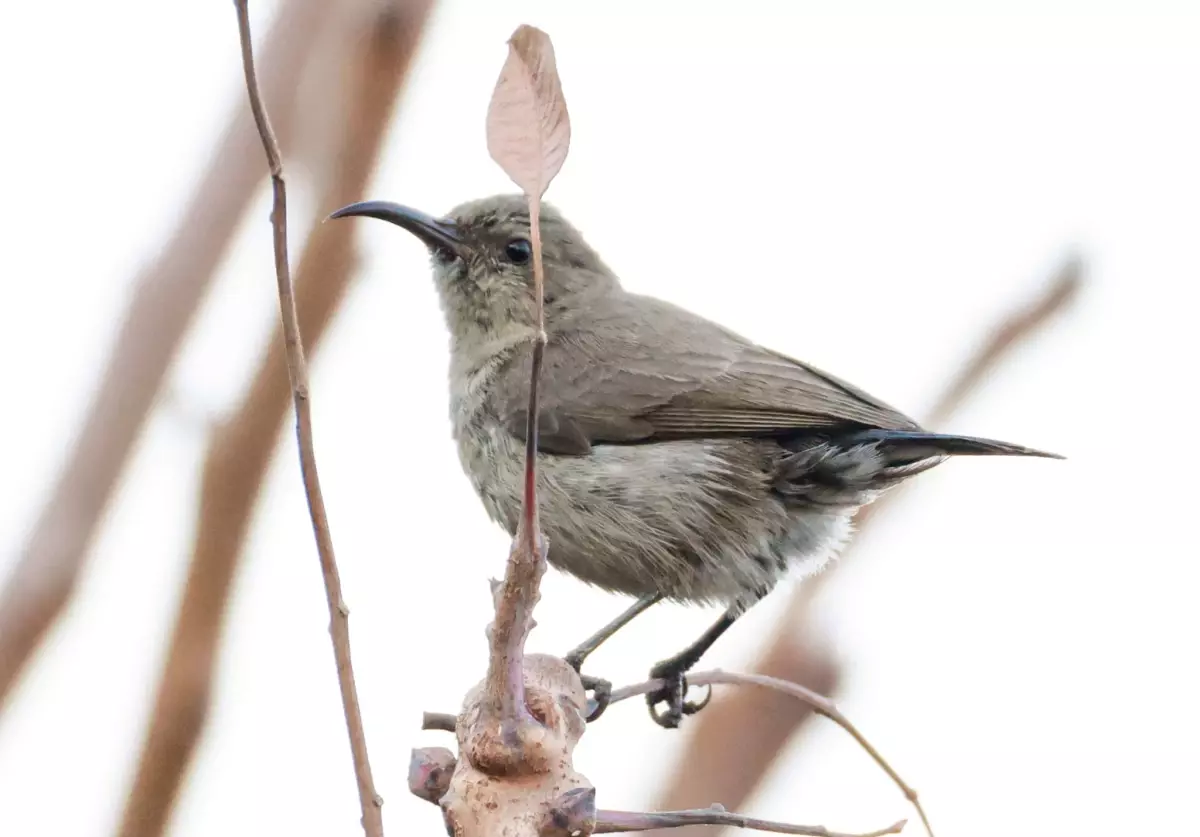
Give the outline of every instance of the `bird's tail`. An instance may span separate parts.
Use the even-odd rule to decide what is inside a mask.
[[[887,455],[891,465],[897,465],[907,462],[912,463],[932,458],[956,455],[986,456],[990,455],[1039,457],[1057,459],[1066,458],[1060,455],[1000,441],[974,437],[919,431],[873,429],[855,432],[849,441],[876,445]]]

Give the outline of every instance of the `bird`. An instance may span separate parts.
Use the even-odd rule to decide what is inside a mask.
[[[579,672],[587,656],[639,614],[661,601],[724,607],[721,617],[692,644],[650,668],[650,676],[664,685],[646,696],[650,714],[661,727],[674,728],[708,701],[688,702],[686,674],[735,622],[784,578],[812,575],[834,558],[851,533],[854,513],[900,483],[955,456],[1064,457],[996,440],[931,432],[884,401],[816,367],[773,350],[668,301],[631,292],[557,208],[543,200],[538,207],[544,275],[544,353],[538,404],[539,513],[550,565],[597,588],[635,598],[634,604],[565,657]],[[528,199],[521,195],[503,194],[463,203],[439,218],[391,201],[363,201],[338,209],[330,218],[369,217],[398,225],[425,244],[449,336],[449,412],[461,466],[491,519],[514,536],[520,520],[533,345],[540,331],[533,291],[533,249]],[[600,716],[610,696],[609,682],[590,676],[589,722]]]

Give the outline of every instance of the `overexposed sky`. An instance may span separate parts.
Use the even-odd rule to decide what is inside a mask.
[[[1196,543],[1187,531],[1199,462],[1191,432],[1200,251],[1200,8],[1185,2],[853,2],[444,2],[437,8],[371,193],[439,213],[463,200],[512,188],[485,152],[483,115],[513,27],[528,21],[552,35],[573,123],[573,150],[549,194],[633,289],[666,297],[850,380],[917,416],[999,312],[1030,297],[1071,250],[1087,259],[1089,284],[1077,310],[1008,363],[951,428],[1062,452],[1068,462],[965,460],[932,471],[882,518],[822,599],[821,622],[848,668],[843,707],[921,793],[942,836],[1200,834],[1192,804],[1198,782]],[[0,574],[13,562],[93,388],[136,270],[156,253],[242,88],[232,3],[13,4],[0,24],[0,177],[6,301],[0,308],[0,357],[6,406],[0,419]],[[389,832],[442,833],[438,811],[405,791],[410,747],[450,741],[418,730],[421,710],[452,711],[484,670],[489,576],[501,574],[508,539],[489,523],[459,469],[446,418],[446,340],[421,246],[403,231],[363,221],[361,276],[311,371],[317,450],[349,607],[360,696]],[[142,439],[72,607],[0,721],[0,835],[107,835],[116,827],[190,550],[205,432],[196,416],[220,417],[237,402],[276,314],[265,187],[169,380],[170,393]],[[291,436],[284,435],[235,592],[210,726],[173,822],[173,835],[358,834],[357,801],[327,634],[325,603]],[[818,722],[783,760],[750,812],[844,830],[874,828],[910,814],[901,796],[843,734]],[[609,808],[645,807],[686,734],[660,731],[634,701],[611,711],[586,737],[576,759]],[[592,658],[591,670],[626,683],[691,639],[715,613],[661,606]],[[562,653],[626,604],[553,573],[545,581],[532,648]],[[735,669],[771,629],[788,594],[779,591],[729,634],[706,662]],[[293,224],[298,238],[318,208],[296,172]],[[259,35],[276,3],[252,2]]]

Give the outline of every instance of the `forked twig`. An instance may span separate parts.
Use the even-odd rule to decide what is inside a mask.
[[[330,617],[330,630],[359,793],[363,827],[368,837],[383,837],[381,809],[382,799],[375,792],[351,660],[347,608],[343,600],[340,579],[318,474],[314,448],[307,373],[288,261],[286,191],[280,150],[262,101],[255,70],[247,0],[235,0],[242,60],[251,109],[260,135],[270,171],[273,199],[271,216],[275,266],[289,377],[292,388],[301,471],[321,565]]]

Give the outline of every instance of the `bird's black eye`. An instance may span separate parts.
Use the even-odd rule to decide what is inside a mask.
[[[505,254],[507,259],[514,264],[525,264],[531,259],[532,253],[532,248],[530,243],[527,239],[521,238],[517,238],[508,242],[505,247]]]

